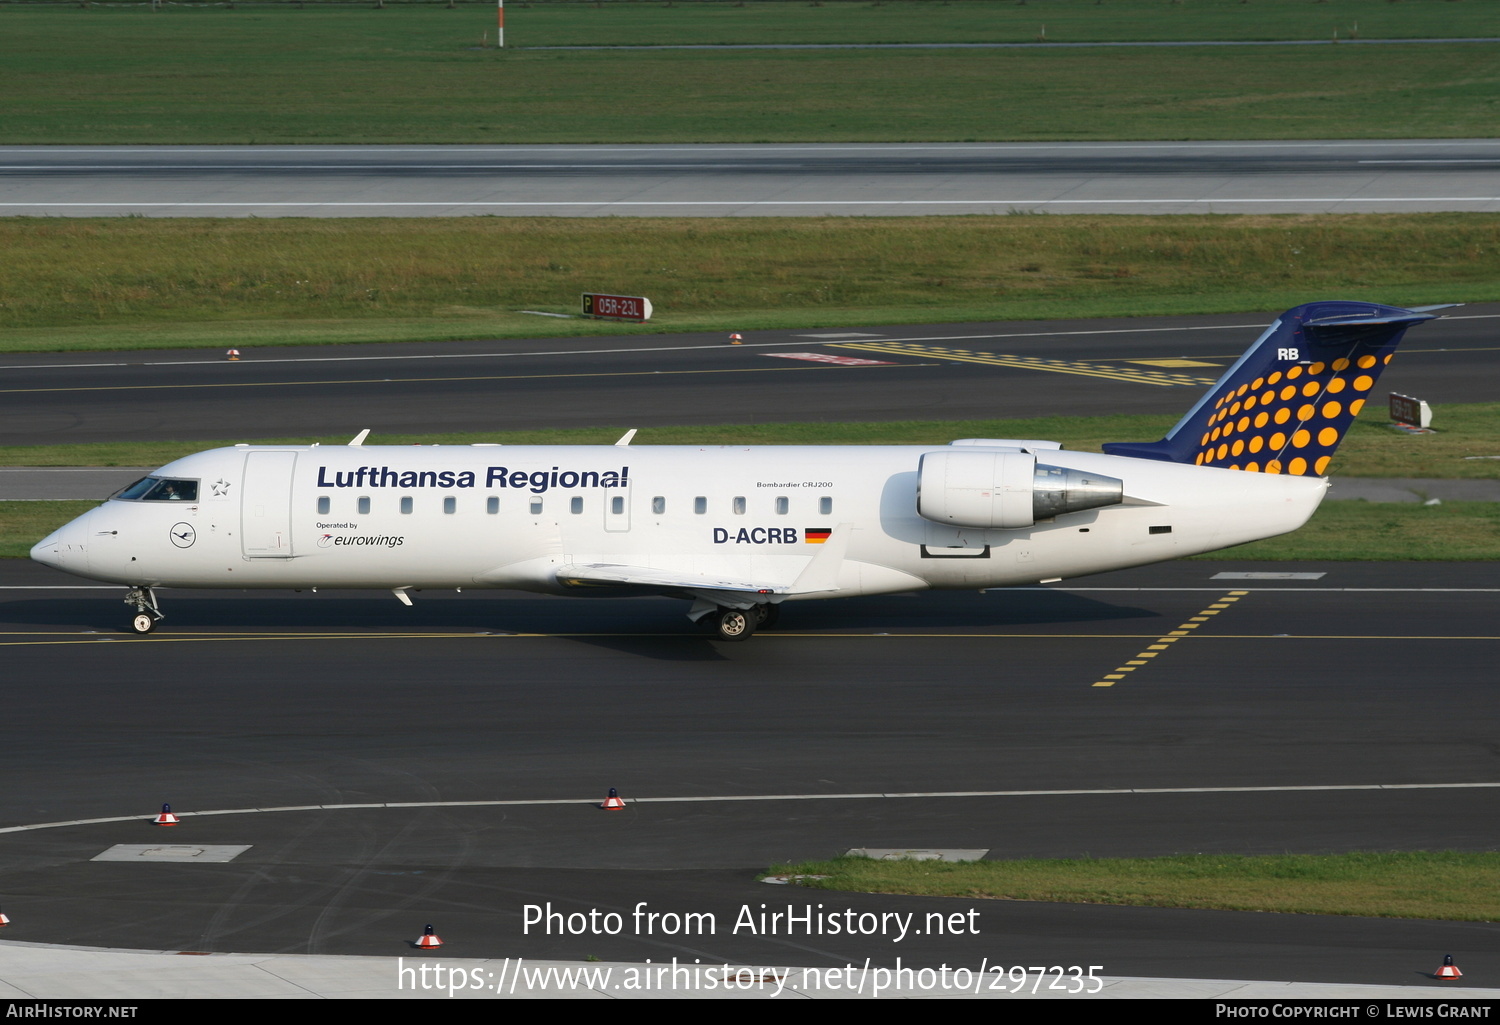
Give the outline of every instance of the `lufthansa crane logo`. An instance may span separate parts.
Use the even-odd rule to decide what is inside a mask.
[[[184,522],[179,522],[170,527],[170,537],[173,544],[180,548],[190,548],[196,540],[196,532],[193,526]]]

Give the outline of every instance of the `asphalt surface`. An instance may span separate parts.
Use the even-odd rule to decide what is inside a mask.
[[[993,857],[1430,849],[1495,850],[1500,773],[1493,736],[1497,580],[1489,564],[1267,564],[1180,562],[1038,589],[894,596],[801,604],[747,645],[714,644],[691,630],[679,601],[550,599],[508,593],[420,594],[410,609],[383,593],[164,592],[165,626],[147,639],[127,635],[121,593],[24,562],[0,562],[1,828],[124,816],[127,820],[0,833],[0,894],[9,940],[156,949],[399,955],[433,921],[455,957],[680,958],[778,964],[1100,964],[1109,975],[1423,985],[1443,953],[1458,953],[1467,985],[1492,986],[1500,975],[1500,929],[1469,924],[827,894],[755,883],[767,865],[868,847],[985,849]],[[770,332],[732,348],[720,338],[671,336],[261,351],[233,365],[187,353],[7,357],[0,443],[161,438],[225,441],[263,434],[414,430],[1181,411],[1251,342],[1268,316]],[[1415,330],[1381,384],[1433,402],[1493,400],[1496,307],[1469,307]],[[742,912],[811,903],[863,913],[976,913],[971,930],[937,937],[761,935],[731,928]],[[527,904],[563,910],[713,914],[714,935],[527,931]],[[252,845],[229,864],[100,863],[89,860],[114,843]],[[1105,689],[1092,684],[1232,590],[1247,593],[1161,657]],[[145,824],[164,801],[180,811],[303,810],[187,817],[171,831]],[[854,367],[768,356],[793,351],[880,361]],[[631,802],[623,813],[591,808],[612,786]],[[1215,580],[1226,570],[1312,576]],[[1204,367],[1135,363],[1185,357]]]
[[[326,146],[0,147],[0,214],[41,216],[439,216],[462,215],[672,216],[1002,214],[1017,210],[1057,213],[1276,213],[1500,210],[1500,140],[1060,143],[575,146]]]
[[[421,594],[410,610],[381,593],[164,592],[168,623],[148,639],[127,636],[117,588],[84,589],[40,565],[0,563],[0,625],[7,715],[0,727],[0,826],[126,815],[130,821],[13,832],[0,836],[0,888],[15,940],[158,949],[404,954],[424,923],[436,922],[452,956],[728,959],[744,963],[873,964],[1104,964],[1107,974],[1422,985],[1442,953],[1459,953],[1467,985],[1491,986],[1500,970],[1500,930],[1490,925],[863,896],[768,887],[753,880],[771,862],[831,856],[856,847],[982,848],[992,857],[1414,849],[1495,850],[1500,796],[1499,782],[1492,687],[1499,591],[1490,566],[1459,564],[1249,564],[1188,561],[1026,590],[899,596],[801,604],[747,645],[716,644],[691,631],[680,602],[547,599],[511,594]],[[773,910],[822,902],[828,911],[977,913],[973,933],[915,937],[752,934],[729,926],[764,901]],[[523,927],[528,903],[566,911],[713,913],[715,935],[549,935]],[[230,864],[120,864],[89,861],[113,843],[252,844]],[[1247,594],[1161,658],[1110,689],[1095,680],[1233,589]],[[172,831],[146,824],[164,800],[181,812],[407,802],[549,801],[544,805],[306,810],[189,817]],[[1317,579],[1213,579],[1222,571],[1289,572]],[[1046,791],[1030,796],[864,797],[977,791]],[[612,785],[632,803],[621,813],[592,808]]]
[[[752,332],[740,346],[726,344],[727,333],[286,348],[246,350],[243,360],[231,363],[203,350],[116,353],[22,354],[0,357],[0,445],[151,440],[243,441],[252,438],[354,434],[366,426],[381,434],[583,427],[640,428],[684,424],[875,421],[1184,412],[1280,311],[1263,314],[901,326]],[[1412,329],[1379,384],[1376,402],[1391,390],[1426,399],[1441,427],[1442,403],[1493,401],[1496,359],[1500,351],[1500,304],[1475,304]],[[821,362],[828,357],[869,362],[855,365]],[[1190,366],[1159,366],[1162,359],[1191,361]]]

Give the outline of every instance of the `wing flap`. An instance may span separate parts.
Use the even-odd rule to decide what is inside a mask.
[[[791,584],[768,581],[753,581],[673,570],[617,564],[570,564],[559,568],[556,575],[562,585],[573,588],[608,587],[617,588],[621,587],[655,591],[727,591],[771,595],[790,593]]]

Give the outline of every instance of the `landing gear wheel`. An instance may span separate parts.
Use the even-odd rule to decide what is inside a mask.
[[[763,603],[756,606],[755,611],[757,615],[756,628],[761,630],[774,628],[779,619],[779,604]]]
[[[132,631],[138,635],[150,634],[164,617],[157,603],[150,587],[135,587],[128,590],[123,602],[135,609],[131,624]]]
[[[755,631],[757,617],[754,610],[747,610],[720,608],[705,618],[710,627],[710,633],[715,639],[726,641],[746,641]]]

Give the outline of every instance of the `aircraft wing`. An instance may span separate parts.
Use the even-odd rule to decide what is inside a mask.
[[[622,587],[653,591],[727,591],[766,595],[789,594],[790,582],[736,580],[709,575],[654,568],[597,563],[564,565],[557,572],[557,578],[564,586],[580,588],[599,587],[617,588]]]
[[[851,529],[850,524],[838,524],[809,562],[793,575],[778,579],[771,578],[757,579],[728,577],[660,567],[645,567],[614,563],[575,563],[562,566],[556,571],[556,578],[564,587],[580,589],[601,588],[634,590],[641,593],[687,595],[716,604],[744,608],[757,604],[776,601],[785,596],[816,593],[831,593],[839,590],[838,571],[844,560]]]

